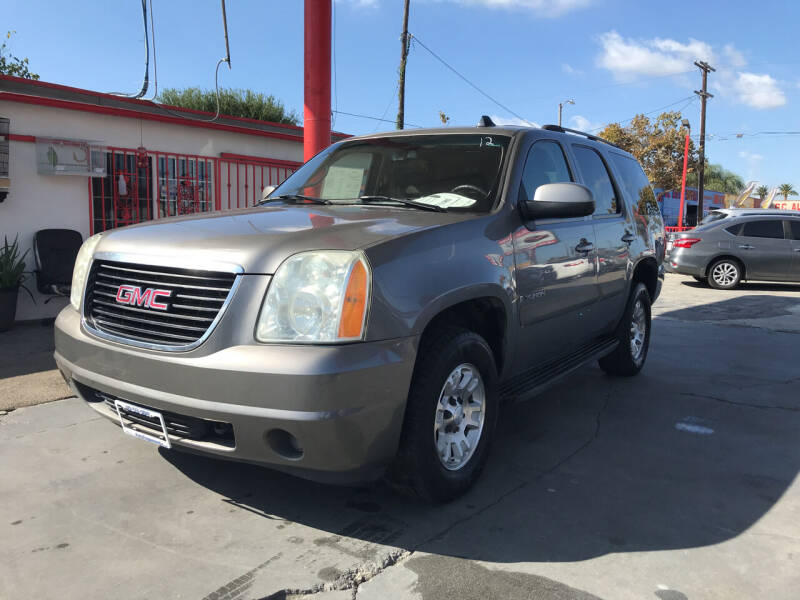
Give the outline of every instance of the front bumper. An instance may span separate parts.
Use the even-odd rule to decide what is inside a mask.
[[[102,340],[85,332],[78,313],[69,306],[60,313],[55,324],[56,363],[73,391],[96,411],[119,424],[118,416],[107,404],[91,397],[95,391],[160,411],[233,425],[234,443],[229,445],[169,435],[174,447],[249,462],[260,463],[314,480],[345,483],[377,478],[396,453],[418,342],[416,337],[375,342],[328,346],[282,346],[251,343],[206,351],[171,353],[143,350]],[[302,453],[287,451],[276,431],[291,434],[301,447]]]

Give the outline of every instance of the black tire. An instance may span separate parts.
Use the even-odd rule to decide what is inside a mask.
[[[458,327],[447,327],[427,336],[428,341],[419,352],[409,394],[398,454],[388,473],[389,483],[401,492],[432,502],[447,502],[465,493],[478,478],[487,458],[497,419],[498,406],[497,373],[492,351],[484,339],[475,333]],[[440,459],[435,441],[434,424],[440,397],[446,382],[456,368],[465,364],[475,366],[482,380],[484,391],[484,420],[473,453],[458,470],[448,470]]]
[[[641,283],[635,283],[627,304],[625,312],[616,332],[616,336],[619,341],[617,348],[610,354],[599,360],[599,365],[607,374],[619,376],[632,376],[638,374],[646,360],[649,347],[651,328],[651,299],[645,286]],[[644,338],[635,356],[632,347],[632,329],[634,317],[639,303],[643,312],[644,324]]]
[[[742,273],[742,269],[741,265],[737,260],[729,258],[722,258],[712,263],[708,270],[708,284],[715,289],[723,289],[727,290],[736,288],[741,281]]]

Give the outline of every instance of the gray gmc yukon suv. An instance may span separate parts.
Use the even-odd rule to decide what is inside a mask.
[[[353,138],[330,146],[303,166],[254,209],[167,219],[100,233],[86,240],[76,261],[71,300],[55,321],[56,362],[70,386],[91,408],[120,425],[125,433],[165,446],[266,465],[312,479],[346,483],[386,476],[395,487],[434,501],[449,500],[469,489],[486,460],[502,402],[530,398],[549,384],[595,361],[610,375],[636,375],[646,360],[650,334],[650,306],[660,292],[664,243],[663,222],[646,176],[633,156],[596,137],[551,126],[539,128],[497,127],[484,117],[479,127],[404,131]]]

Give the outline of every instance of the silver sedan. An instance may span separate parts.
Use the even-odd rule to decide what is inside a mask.
[[[665,264],[668,271],[694,276],[698,281],[707,281],[711,287],[719,289],[732,289],[744,280],[800,282],[800,213],[776,213],[774,214],[755,214],[729,217],[701,225],[695,229],[678,234],[671,240],[668,259]]]

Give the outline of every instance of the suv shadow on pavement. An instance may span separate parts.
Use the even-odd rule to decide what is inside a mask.
[[[745,281],[738,284],[735,290],[742,291],[788,292],[800,292],[800,285],[789,283],[749,282]],[[710,289],[706,283],[693,280],[681,281],[682,285],[693,288],[706,289]],[[723,293],[727,290],[710,290],[717,294]]]
[[[637,379],[611,379],[594,367],[549,391],[536,401],[506,406],[498,423],[493,451],[483,477],[473,491],[453,503],[434,507],[409,501],[380,484],[365,488],[341,488],[312,483],[257,467],[164,450],[162,455],[189,478],[223,496],[223,501],[268,518],[300,523],[328,533],[319,543],[335,543],[344,538],[463,558],[499,562],[579,561],[611,553],[649,551],[706,546],[730,540],[754,525],[774,506],[798,473],[800,453],[795,441],[800,421],[800,402],[786,385],[795,386],[790,367],[775,366],[775,358],[791,335],[753,329],[705,327],[656,319],[653,327],[659,329],[647,369]],[[732,362],[748,346],[761,348],[753,373],[742,373],[734,382],[730,376]]]
[[[666,312],[660,314],[661,317],[686,321],[723,321],[749,319],[753,320],[796,315],[800,316],[797,309],[800,305],[800,298],[788,296],[758,295],[740,295],[714,302],[700,304]]]

